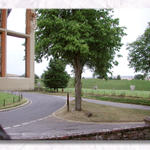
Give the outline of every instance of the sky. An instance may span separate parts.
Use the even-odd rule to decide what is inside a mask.
[[[114,16],[115,18],[119,18],[120,22],[120,26],[125,26],[127,29],[124,31],[128,34],[122,40],[122,41],[124,45],[120,50],[120,52],[119,52],[123,57],[119,58],[115,58],[119,63],[119,65],[114,67],[112,70],[114,76],[120,75],[123,76],[134,76],[135,74],[133,69],[128,67],[128,59],[127,61],[128,52],[126,48],[127,43],[134,42],[137,38],[137,37],[144,33],[144,31],[148,25],[148,22],[150,22],[150,15],[149,17],[150,12],[150,8],[121,8],[119,9],[114,9]],[[25,69],[24,54],[25,54],[24,49],[25,49],[23,45],[22,45],[25,41],[22,39],[16,38],[19,40],[15,40],[17,39],[13,37],[8,37],[7,42],[7,73],[12,74],[16,74],[20,75],[24,74]],[[12,11],[8,19],[8,29],[14,30],[16,31],[25,33],[25,10],[23,9],[12,9]],[[49,62],[43,59],[43,62],[39,64],[35,62],[35,73],[40,76],[46,68]],[[88,78],[92,77],[92,73],[89,69],[85,67],[82,76]],[[72,68],[70,66],[66,66],[66,70],[69,74],[73,74],[71,72]],[[13,67],[11,66],[15,66],[15,68]]]
[[[6,70],[8,74],[14,74],[21,75],[25,74],[25,63],[24,59],[25,53],[25,46],[21,45],[25,43],[25,39],[21,38],[19,38],[11,36],[7,36],[7,61],[6,66],[7,64],[7,70]],[[12,9],[12,10],[7,20],[7,27],[10,31],[11,30],[18,32],[25,33],[25,9]]]
[[[150,9],[146,8],[148,9],[130,8],[124,8],[120,9],[115,9],[114,15],[120,19],[120,26],[125,26],[127,29],[124,31],[128,34],[122,40],[122,41],[124,44],[121,49],[120,52],[123,56],[122,58],[117,59],[119,63],[119,65],[118,66],[113,68],[112,71],[113,71],[113,75],[115,75],[115,76],[120,74],[122,76],[132,76],[135,74],[133,68],[129,68],[128,63],[127,56],[128,58],[128,51],[126,50],[127,44],[128,43],[130,43],[134,41],[138,38],[138,36],[142,35],[144,32],[144,31],[148,25],[148,22],[150,22],[150,18],[149,13],[150,15]]]

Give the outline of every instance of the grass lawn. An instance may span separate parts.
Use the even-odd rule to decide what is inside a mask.
[[[68,113],[66,106],[55,113],[55,115],[61,118],[69,120],[85,122],[138,122],[143,121],[144,118],[150,115],[150,111],[149,110],[145,110],[131,109],[121,108],[109,106],[97,104],[86,102],[82,101],[82,112],[74,111],[74,107],[75,103],[76,102],[72,101],[70,103],[70,110]],[[93,114],[92,115],[91,117],[87,117],[87,115],[89,112]]]
[[[14,107],[22,104],[26,102],[28,100],[25,99],[19,100],[19,96],[8,93],[6,93],[0,92],[0,110],[3,109]]]

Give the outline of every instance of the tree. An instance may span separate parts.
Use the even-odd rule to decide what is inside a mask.
[[[128,59],[129,61],[129,66],[132,68],[134,68],[135,72],[139,72],[140,71],[145,74],[148,74],[150,71],[150,23],[149,25],[146,29],[144,33],[140,36],[133,42],[129,44],[128,44],[127,48],[129,51]]]
[[[118,80],[121,80],[120,74],[119,76],[118,74],[116,79]]]
[[[42,73],[43,81],[46,87],[51,88],[57,89],[58,91],[58,88],[62,88],[62,89],[66,87],[70,77],[66,71],[65,70],[65,66],[66,66],[63,62],[62,60],[55,59],[51,59],[49,63],[49,67],[48,65],[46,72],[45,70],[43,74]]]
[[[39,81],[39,76],[36,74],[34,74],[35,83],[37,83],[38,79]]]
[[[144,80],[146,76],[141,74],[138,74],[134,76],[134,79],[139,80]]]
[[[55,58],[63,58],[68,64],[72,65],[74,70],[75,76],[75,110],[80,111],[81,109],[81,77],[83,69],[85,65],[92,69],[95,72],[101,76],[106,77],[112,66],[117,63],[113,60],[116,53],[120,48],[122,46],[121,39],[125,34],[124,31],[124,27],[119,27],[119,19],[113,18],[113,11],[110,9],[91,10],[81,9],[56,9],[58,10],[50,9],[43,9],[45,10],[40,9],[36,11],[37,15],[36,45],[36,61],[41,62],[43,57],[48,58],[52,55]]]

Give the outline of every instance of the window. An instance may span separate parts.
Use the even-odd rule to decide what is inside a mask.
[[[6,76],[9,77],[25,77],[25,38],[20,38],[12,36],[7,36],[7,46],[6,59],[7,57],[6,62]]]
[[[2,77],[6,77],[9,69],[10,68],[6,65],[9,65],[10,58],[12,53],[10,49],[12,48],[12,52],[13,50],[13,46],[11,40],[12,39],[19,42],[18,43],[18,44],[13,43],[16,45],[22,44],[20,46],[20,49],[24,47],[22,46],[25,45],[24,48],[24,56],[21,57],[20,60],[25,60],[24,63],[24,73],[23,72],[19,73],[20,77],[21,75],[25,74],[25,77],[30,77],[30,37],[32,13],[32,11],[28,9],[27,10],[17,9],[0,9],[0,76]],[[18,20],[17,22],[11,17],[12,13]],[[23,19],[22,21],[23,17],[19,17],[22,15],[16,15],[22,13],[24,17],[24,21]],[[20,22],[24,23],[21,26],[17,23]],[[19,55],[19,49],[14,49],[17,51],[16,54],[18,53]],[[17,67],[16,63],[15,66],[10,66],[13,67]],[[15,58],[13,59],[16,61],[17,61]],[[7,54],[7,50],[8,52],[8,57]]]
[[[9,77],[19,77],[17,76],[24,77],[25,75],[25,42],[26,38],[20,38],[12,36],[7,35],[7,46],[6,56],[7,60],[6,61],[6,76]],[[13,31],[21,33],[25,33],[25,21],[26,9],[11,9],[10,11],[9,9],[9,14],[7,16],[7,29]]]
[[[26,19],[25,17],[26,15],[26,9],[20,8],[22,9],[18,9],[19,8],[15,9],[11,9],[9,12],[9,15],[7,15],[7,29],[17,32],[23,33],[27,32],[24,30],[26,30],[25,25],[26,27],[26,21],[25,23]]]

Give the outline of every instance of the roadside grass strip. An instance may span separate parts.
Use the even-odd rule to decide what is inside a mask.
[[[92,95],[85,95],[82,97],[86,98],[98,100],[107,101],[116,102],[123,103],[132,104],[143,105],[150,106],[150,99],[138,98],[128,97],[124,97],[110,96],[106,96]]]
[[[27,100],[23,98],[20,97],[20,96],[8,93],[0,92],[0,110],[2,110],[18,106],[24,104],[26,101],[27,103]]]
[[[112,106],[108,106],[104,105],[91,103],[83,101],[82,102],[82,111],[76,111],[74,110],[75,106],[75,101],[71,101],[70,104],[70,110],[68,113],[66,106],[56,112],[55,113],[56,117],[58,117],[64,119],[73,121],[88,122],[94,122],[98,123],[109,122],[141,122],[145,119],[144,118],[150,115],[150,110],[131,109],[127,108],[121,108]],[[88,115],[91,114],[90,116]]]

